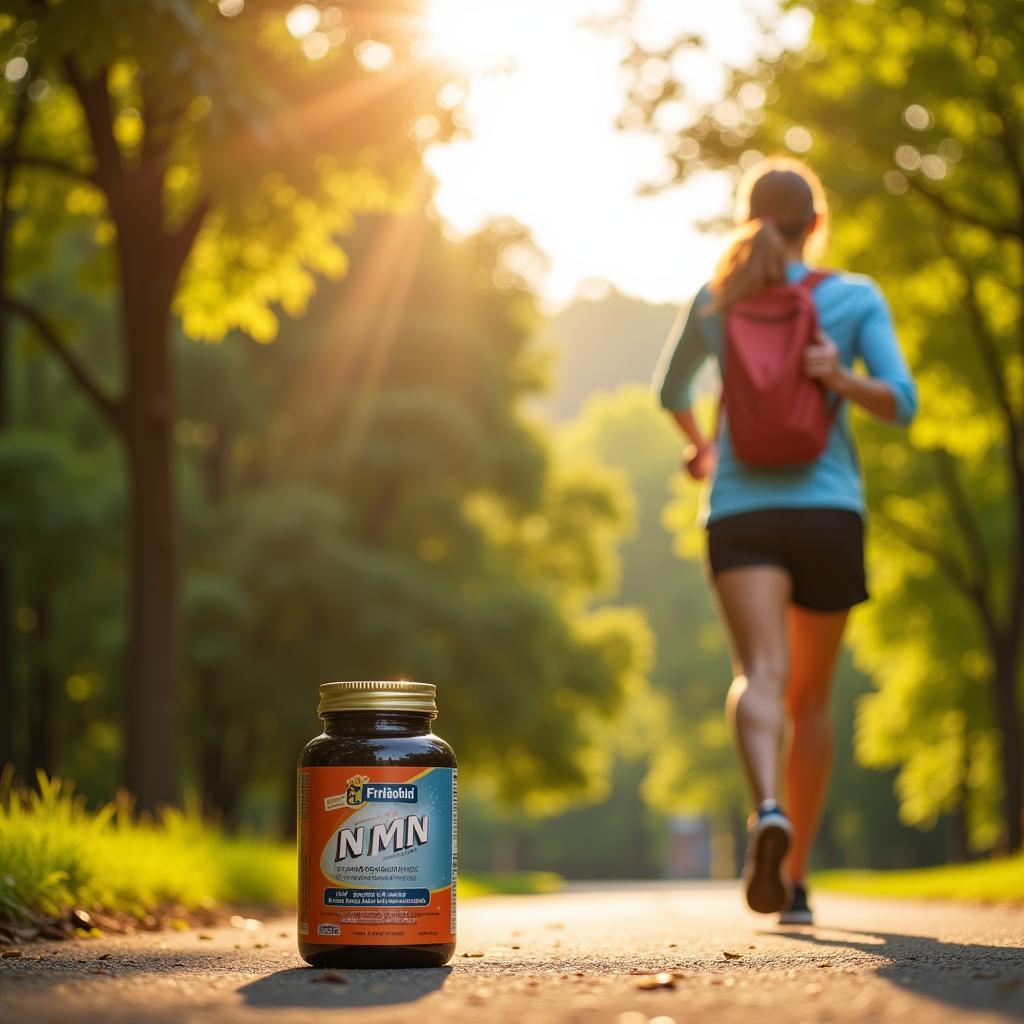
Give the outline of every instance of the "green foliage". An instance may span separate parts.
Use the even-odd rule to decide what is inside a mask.
[[[359,44],[371,38],[389,43],[400,67],[412,61],[413,28],[377,17],[363,4],[348,4],[325,58],[312,62],[285,29],[284,16],[293,5],[270,0],[251,0],[237,17],[226,17],[204,0],[141,4],[128,0],[100,0],[98,4],[14,3],[0,23],[0,52],[27,57],[30,70],[7,91],[28,90],[28,116],[20,149],[23,163],[34,172],[18,179],[11,201],[19,216],[12,236],[15,279],[44,271],[61,236],[72,227],[87,229],[93,248],[79,269],[83,279],[103,288],[116,283],[113,256],[118,223],[135,200],[109,178],[114,165],[136,175],[139,190],[158,188],[163,248],[174,248],[174,235],[195,215],[204,222],[185,259],[175,306],[189,335],[217,341],[235,327],[264,342],[277,334],[279,310],[295,317],[306,308],[319,275],[340,276],[348,266],[339,238],[353,229],[356,212],[393,208],[413,180],[418,147],[401,125],[419,113],[435,112],[432,91],[444,83],[439,69],[420,65],[416,75],[369,75],[353,56]],[[88,121],[97,111],[109,117],[109,132]],[[87,111],[99,88],[109,94]]]
[[[868,872],[862,871],[837,871],[821,872],[813,875],[812,884],[821,889],[857,895],[890,898],[977,901],[1003,904],[1024,902],[1024,858],[1015,857],[907,871]]]
[[[283,770],[312,731],[316,683],[328,678],[420,677],[440,684],[441,733],[452,742],[478,786],[516,806],[547,813],[574,797],[600,792],[608,771],[607,731],[626,694],[641,688],[649,657],[647,625],[635,611],[592,607],[617,584],[617,546],[631,514],[623,481],[605,466],[568,464],[517,408],[529,385],[523,291],[496,291],[494,279],[510,234],[495,229],[462,246],[447,242],[436,227],[424,227],[405,299],[385,340],[366,337],[362,288],[358,280],[326,288],[301,329],[288,326],[279,346],[183,347],[186,445],[193,559],[187,591],[189,657],[203,749],[225,744],[236,785],[290,785]],[[391,221],[367,221],[351,241],[356,258],[368,261]],[[259,764],[238,752],[262,750]]]
[[[459,877],[458,894],[460,899],[494,895],[537,895],[548,894],[560,891],[563,886],[563,879],[558,875],[549,871],[532,871],[528,872],[488,872]]]
[[[295,899],[295,848],[248,838],[229,838],[204,824],[196,812],[167,811],[156,821],[135,819],[128,804],[105,806],[95,813],[86,810],[83,798],[74,795],[70,786],[40,774],[37,791],[7,790],[0,804],[0,917],[15,920],[30,919],[34,913],[55,914],[71,906],[123,911],[142,917],[153,908],[172,904],[190,908],[227,904],[291,905]]]
[[[132,528],[143,556],[134,567],[132,623],[151,622],[146,649],[129,641],[130,709],[174,703],[176,572],[146,575],[146,566],[161,563],[177,523],[174,472],[163,445],[175,421],[189,541],[184,603],[190,751],[207,807],[236,820],[247,796],[270,791],[288,811],[294,754],[313,730],[316,683],[331,677],[420,676],[441,683],[446,733],[481,780],[507,800],[538,802],[598,790],[607,767],[601,733],[628,691],[641,685],[649,645],[645,624],[634,612],[592,608],[616,584],[615,548],[630,515],[617,478],[599,467],[567,471],[519,408],[538,376],[524,343],[534,304],[504,256],[530,242],[520,227],[499,222],[460,246],[448,243],[428,218],[429,188],[414,122],[431,112],[442,136],[452,127],[436,98],[450,71],[418,57],[415,9],[358,1],[320,9],[326,51],[313,60],[284,25],[291,3],[251,0],[235,18],[203,0],[103,0],[88,10],[68,3],[17,4],[0,23],[0,50],[28,62],[28,71],[9,80],[5,133],[21,121],[8,289],[70,293],[117,290],[116,357],[100,360],[83,336],[95,310],[53,310],[53,332],[36,331],[105,414],[132,456],[152,444],[145,473],[129,458]],[[145,722],[136,717],[103,751],[109,760],[126,737],[129,769],[148,781],[145,806],[174,797],[175,767],[143,773]],[[87,714],[113,711],[117,687],[74,684]],[[33,494],[27,484],[2,539],[27,531]],[[390,47],[391,66],[372,72],[359,59],[369,42]],[[281,332],[280,345],[187,346],[183,338],[269,341]],[[152,735],[160,767],[177,759],[171,731]],[[179,318],[173,374],[164,365],[170,311]],[[55,469],[33,483],[53,500],[60,481]],[[123,389],[104,387],[109,364],[122,369]],[[60,344],[66,321],[78,330]]]

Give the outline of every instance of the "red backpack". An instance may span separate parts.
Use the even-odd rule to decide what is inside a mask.
[[[722,406],[727,416],[733,451],[742,462],[755,466],[780,467],[812,462],[823,452],[838,404],[830,410],[826,389],[803,372],[803,350],[814,341],[818,328],[817,313],[811,296],[813,288],[831,274],[813,271],[797,284],[771,284],[750,298],[731,303],[725,316],[725,343]]]

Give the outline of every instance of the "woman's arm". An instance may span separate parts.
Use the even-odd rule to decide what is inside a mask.
[[[819,332],[817,342],[806,349],[804,357],[804,369],[808,376],[818,379],[825,386],[840,396],[860,406],[881,419],[892,422],[898,421],[899,413],[895,390],[887,380],[862,375],[845,366],[840,360],[838,346],[823,332]]]
[[[884,420],[905,425],[912,420],[917,408],[916,389],[897,339],[888,305],[880,288],[873,281],[867,281],[857,297],[861,308],[856,341],[856,355],[863,360],[869,376],[856,373],[842,364],[831,340],[824,333],[819,333],[819,343],[809,347],[805,356],[805,370],[842,396]]]
[[[687,438],[692,442],[683,452],[683,464],[689,474],[696,480],[705,479],[713,473],[717,456],[717,449],[714,440],[705,436],[690,409],[671,411],[673,419]]]
[[[660,403],[668,412],[684,434],[692,443],[683,453],[684,466],[694,479],[701,479],[711,474],[714,466],[714,445],[712,440],[705,437],[692,413],[694,379],[709,355],[709,349],[699,322],[701,310],[708,299],[706,288],[699,292],[689,309],[682,309],[666,341],[655,375],[654,386],[658,394]]]

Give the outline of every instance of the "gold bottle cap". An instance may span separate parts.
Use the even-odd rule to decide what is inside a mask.
[[[435,684],[410,681],[334,681],[321,684],[318,717],[331,712],[365,710],[385,710],[421,712],[436,715]]]

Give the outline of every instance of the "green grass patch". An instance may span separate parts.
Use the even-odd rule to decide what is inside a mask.
[[[814,875],[813,882],[818,888],[851,894],[892,898],[931,899],[995,902],[1024,902],[1024,855],[1010,858],[911,870],[881,871],[862,871],[842,870],[821,872]]]
[[[135,818],[129,806],[113,804],[92,812],[67,784],[40,776],[37,791],[8,789],[0,795],[0,918],[23,922],[37,915],[61,915],[69,906],[125,912],[141,917],[156,908],[174,904],[192,910],[236,905],[293,908],[296,894],[296,855],[294,845],[252,837],[227,835],[203,822],[197,811],[167,811],[154,820]],[[459,897],[550,892],[560,887],[561,879],[552,873],[522,873],[460,876]]]
[[[528,872],[484,873],[460,875],[458,883],[458,898],[469,898],[492,895],[534,895],[557,892],[564,886],[564,880],[558,873],[536,871]]]
[[[134,818],[128,806],[111,804],[91,813],[66,784],[40,776],[38,791],[9,790],[0,801],[0,917],[24,921],[36,914],[59,914],[70,905],[126,912],[142,917],[153,908],[174,904],[193,909],[235,904],[285,906],[295,903],[295,854],[292,846],[254,838],[228,836],[204,823],[197,812],[167,811],[154,820]]]

